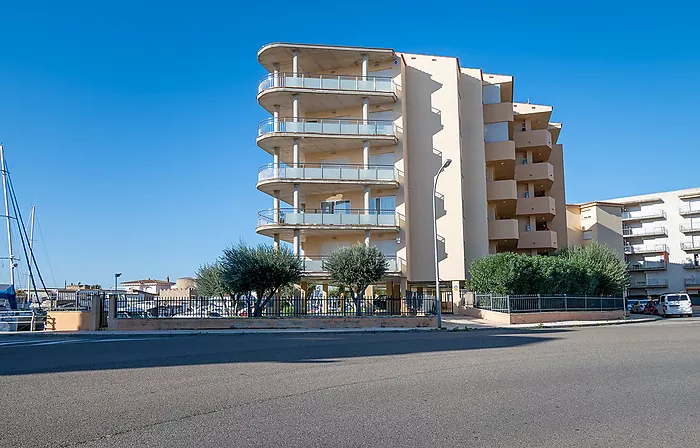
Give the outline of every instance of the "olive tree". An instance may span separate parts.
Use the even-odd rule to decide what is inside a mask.
[[[590,280],[590,295],[601,295],[620,296],[629,284],[629,276],[625,262],[618,253],[606,245],[595,242],[591,242],[584,246],[577,246],[565,247],[555,254],[564,259],[570,264],[586,271]]]
[[[219,262],[222,270],[223,283],[230,289],[246,296],[250,307],[252,316],[261,317],[264,309],[273,298],[275,294],[285,287],[292,285],[300,279],[302,271],[302,262],[286,246],[278,249],[268,245],[259,245],[253,248],[240,243],[233,247],[225,249]]]
[[[226,285],[223,278],[223,271],[220,263],[216,262],[215,263],[202,265],[196,272],[196,276],[195,283],[198,296],[211,297],[218,297],[222,298],[226,295],[233,297],[232,291]]]
[[[343,247],[331,253],[324,263],[324,267],[328,272],[332,281],[339,286],[348,288],[356,310],[356,315],[361,316],[361,303],[368,285],[380,281],[385,275],[388,269],[388,261],[377,247],[359,244]]]

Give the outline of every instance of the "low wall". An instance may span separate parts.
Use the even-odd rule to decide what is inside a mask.
[[[522,324],[545,323],[567,321],[583,321],[606,320],[613,320],[622,318],[626,316],[625,310],[616,310],[612,311],[587,311],[565,312],[522,313],[510,314],[510,324]]]
[[[46,326],[46,330],[65,331],[76,331],[81,330],[92,331],[96,330],[95,317],[91,311],[49,311],[47,317]]]
[[[298,318],[210,318],[206,319],[190,318],[136,319],[116,319],[116,325],[110,325],[109,330],[137,330],[141,331],[160,330],[250,329],[315,329],[392,327],[397,328],[412,328],[437,327],[437,317],[367,317],[320,317]]]
[[[508,325],[511,324],[529,324],[558,322],[565,321],[608,320],[620,319],[626,316],[625,310],[603,311],[587,311],[565,312],[520,313],[516,313],[510,314],[468,307],[462,310],[466,315]]]

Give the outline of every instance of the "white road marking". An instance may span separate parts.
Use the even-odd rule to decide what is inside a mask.
[[[133,338],[111,338],[95,339],[91,338],[79,339],[64,339],[49,341],[45,339],[35,339],[18,341],[0,342],[0,347],[7,346],[21,346],[25,347],[36,346],[43,346],[65,344],[71,344],[115,342],[122,342],[163,339],[159,337],[135,337]]]

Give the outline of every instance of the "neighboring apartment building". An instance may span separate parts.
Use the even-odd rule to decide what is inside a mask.
[[[624,198],[610,199],[602,203],[593,203],[567,207],[570,243],[576,245],[576,241],[597,240],[618,250],[622,248],[631,276],[628,297],[653,297],[670,292],[686,291],[696,296],[693,301],[698,303],[700,287],[700,188],[656,193]],[[577,207],[581,217],[577,222]]]
[[[383,287],[387,295],[429,289],[434,283],[432,195],[434,175],[448,158],[453,162],[440,177],[437,187],[437,230],[441,280],[455,288],[467,278],[469,262],[486,254],[507,251],[547,254],[566,244],[567,235],[562,146],[557,143],[562,125],[550,122],[553,107],[514,102],[513,76],[486,74],[479,69],[461,67],[457,58],[403,53],[389,49],[277,43],[264,46],[258,53],[259,63],[270,72],[258,85],[257,102],[273,116],[259,124],[257,145],[271,155],[274,162],[259,169],[257,188],[273,197],[273,208],[259,212],[257,233],[292,244],[294,252],[305,259],[305,278],[320,284],[327,280],[322,259],[337,248],[359,242],[379,247],[391,264]]]
[[[126,289],[128,293],[143,292],[158,296],[162,290],[169,290],[175,283],[170,282],[168,277],[165,281],[152,279],[146,279],[121,282],[120,285]]]
[[[621,259],[624,259],[623,227],[622,222],[623,205],[609,202],[590,202],[588,203],[567,205],[567,216],[566,220],[568,228],[568,245],[577,246],[585,245],[592,241],[607,245],[618,253]]]

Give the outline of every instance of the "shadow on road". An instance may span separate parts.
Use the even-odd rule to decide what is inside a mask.
[[[234,363],[332,363],[351,358],[355,358],[496,349],[536,344],[556,339],[556,334],[568,331],[563,329],[525,330],[494,329],[466,332],[435,332],[303,334],[249,334],[221,335],[211,334],[166,336],[146,339],[125,337],[116,339],[106,334],[110,341],[102,341],[98,338],[65,338],[66,342],[49,345],[17,345],[0,347],[0,375],[85,371]]]

